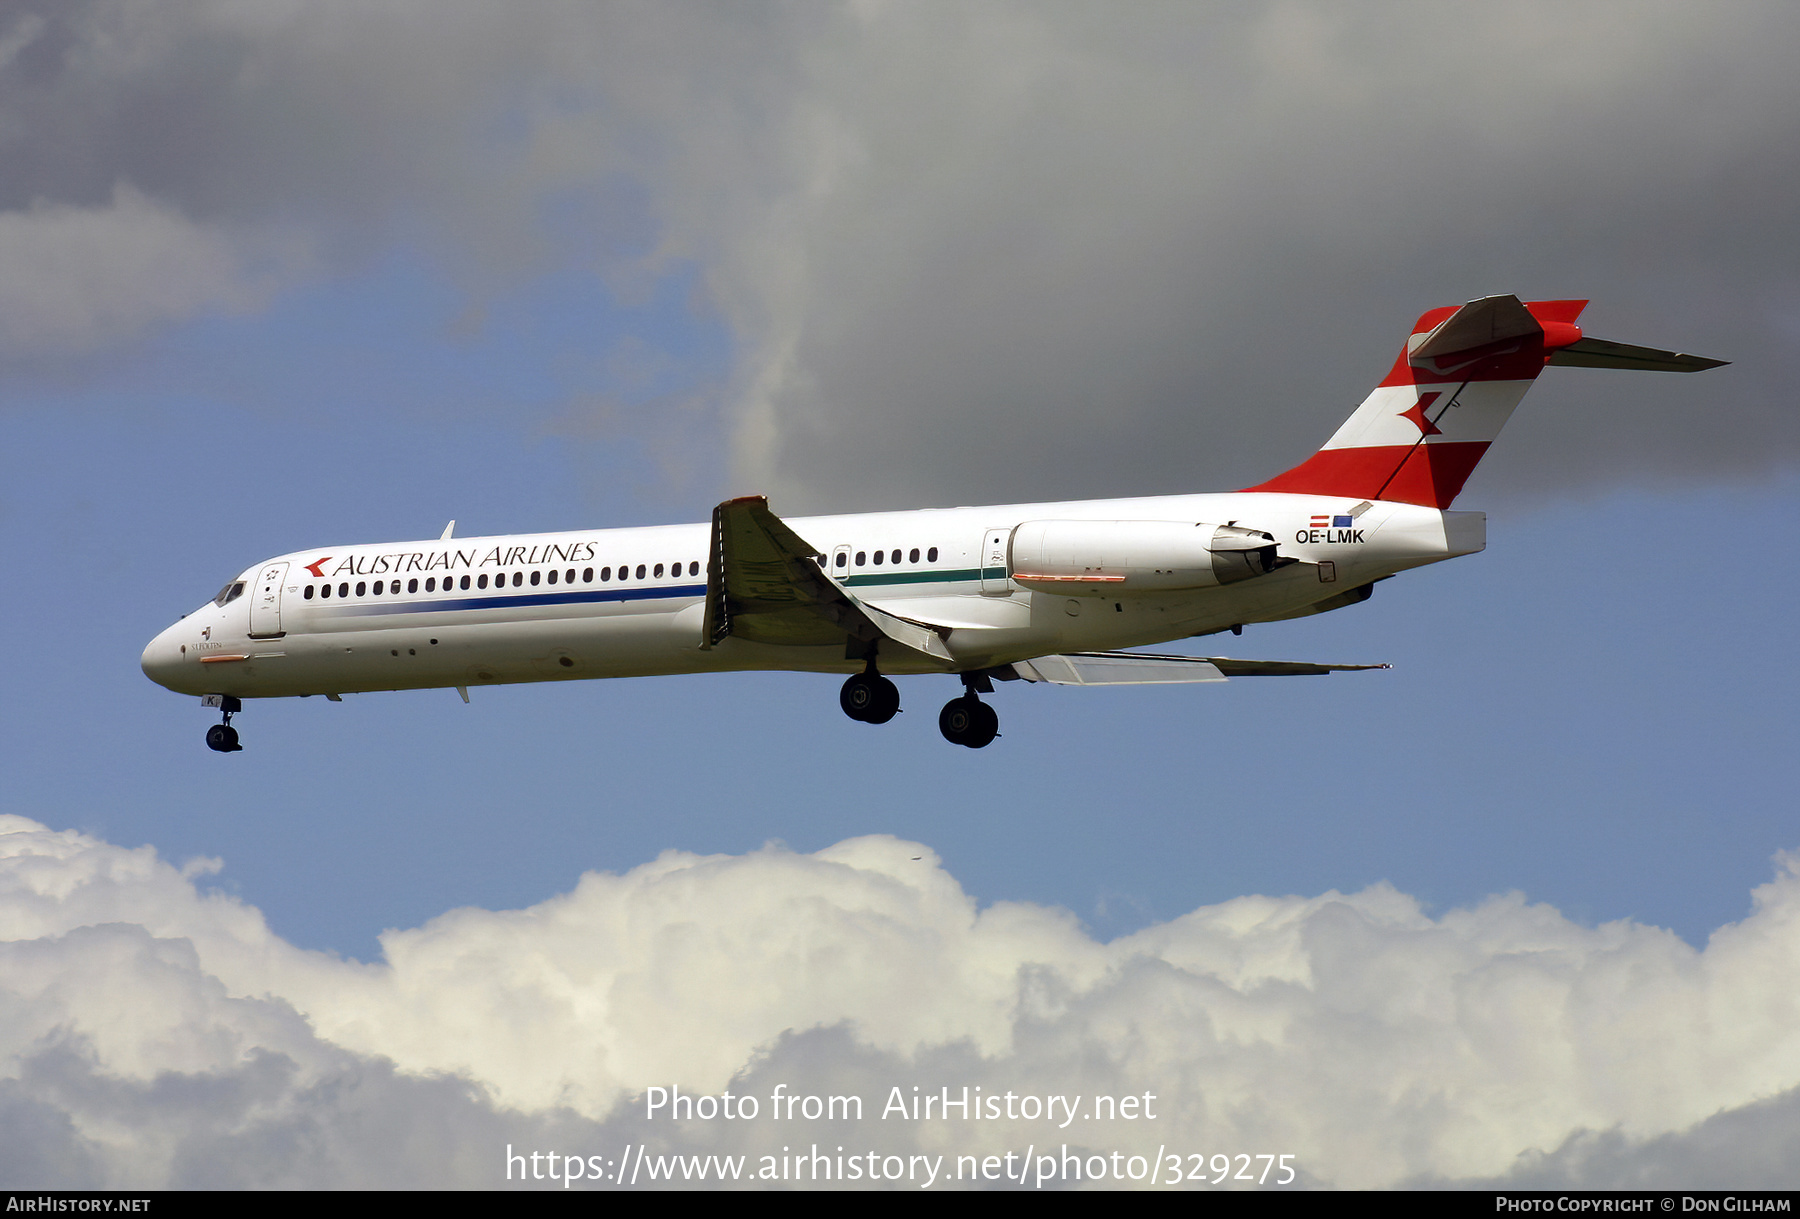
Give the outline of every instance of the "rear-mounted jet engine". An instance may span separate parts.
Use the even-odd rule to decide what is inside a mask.
[[[1024,522],[1015,529],[1012,540],[1013,579],[1025,587],[1072,594],[1117,595],[1121,593],[1177,591],[1222,586],[1250,579],[1295,561],[1277,556],[1275,540],[1269,533],[1230,525],[1164,521],[1041,520]]]

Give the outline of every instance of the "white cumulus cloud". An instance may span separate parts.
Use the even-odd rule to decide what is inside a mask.
[[[1755,895],[1755,911],[1696,950],[1667,931],[1624,921],[1587,929],[1513,894],[1434,918],[1392,887],[1306,898],[1244,897],[1102,944],[1066,912],[1010,902],[981,908],[924,848],[887,837],[858,838],[808,856],[772,846],[744,856],[665,855],[623,875],[587,873],[572,891],[520,911],[454,910],[420,928],[385,933],[381,963],[352,962],[283,943],[245,903],[198,887],[211,861],[181,870],[155,856],[10,815],[0,819],[0,1128],[19,1131],[0,1164],[15,1184],[504,1184],[504,1145],[615,1156],[625,1143],[757,1156],[810,1143],[954,1157],[1060,1146],[1102,1153],[1291,1153],[1302,1183],[1359,1187],[1486,1179],[1603,1183],[1778,1180],[1783,1169],[1769,1149],[1800,1126],[1800,878],[1791,859]],[[902,1121],[880,1110],[921,1092],[1076,1098],[1077,1120]],[[645,1113],[650,1087],[764,1097],[755,1121],[672,1121]],[[767,1106],[778,1084],[791,1094],[861,1096],[862,1119],[774,1122]],[[1092,1097],[1148,1096],[1154,1118],[1093,1121]]]

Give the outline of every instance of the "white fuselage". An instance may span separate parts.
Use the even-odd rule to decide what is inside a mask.
[[[208,603],[159,634],[142,655],[146,675],[176,692],[251,698],[730,670],[770,669],[849,673],[864,667],[840,646],[776,646],[733,637],[702,648],[711,530],[707,524],[315,548],[277,557],[242,573],[242,594]],[[1329,496],[1253,492],[913,511],[794,519],[785,523],[816,550],[830,576],[856,598],[894,615],[931,624],[942,633],[955,666],[915,653],[882,653],[882,670],[893,674],[974,670],[1059,653],[1136,647],[1311,612],[1313,607],[1389,574],[1483,548],[1484,517],[1399,503],[1356,504]],[[1030,589],[1013,579],[1012,540],[1020,524],[1045,521],[1213,523],[1266,531],[1291,564],[1242,582],[1206,588],[1143,589],[1107,584]]]

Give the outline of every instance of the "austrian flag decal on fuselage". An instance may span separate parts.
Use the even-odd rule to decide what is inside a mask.
[[[1297,544],[1327,544],[1362,543],[1365,530],[1355,527],[1356,517],[1348,514],[1311,514],[1309,528],[1297,530],[1293,538]]]

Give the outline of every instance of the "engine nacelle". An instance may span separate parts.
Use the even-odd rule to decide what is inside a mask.
[[[1014,529],[1011,545],[1012,579],[1026,588],[1076,595],[1108,595],[1207,588],[1244,581],[1292,561],[1278,558],[1271,534],[1234,526],[1192,522],[1047,520],[1025,522]]]

